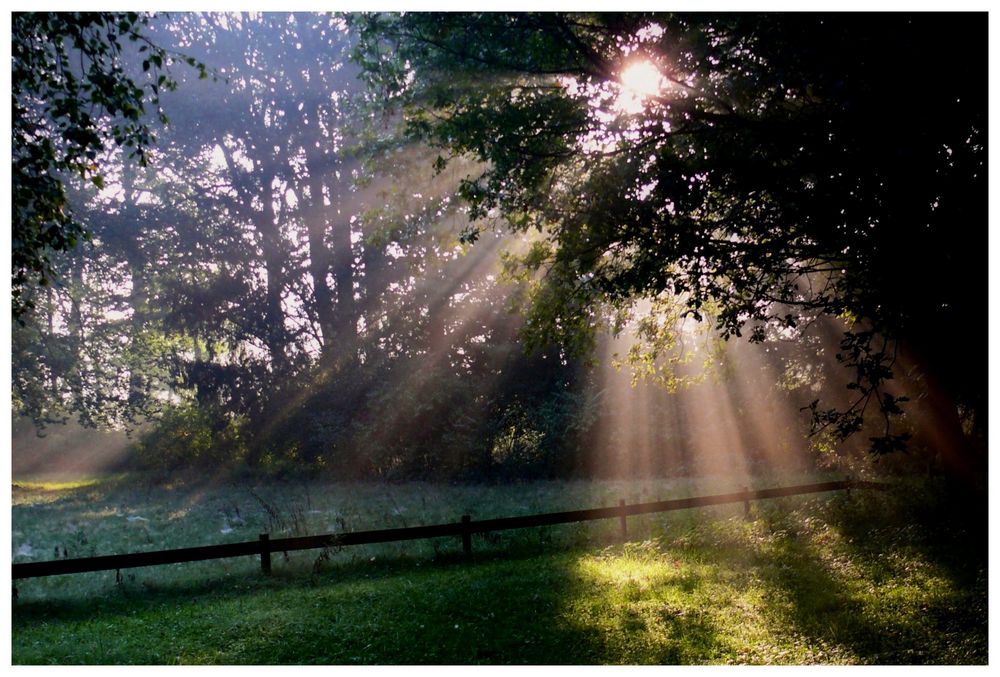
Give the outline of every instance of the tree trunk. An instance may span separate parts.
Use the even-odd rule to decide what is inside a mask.
[[[272,184],[275,177],[273,170],[265,168],[261,175],[260,196],[262,210],[255,215],[255,226],[259,234],[264,259],[267,278],[265,316],[266,328],[266,342],[271,356],[273,373],[280,374],[287,371],[288,363],[285,353],[287,342],[287,334],[284,324],[284,312],[282,306],[282,295],[284,276],[283,266],[286,256],[274,210]]]
[[[315,308],[322,335],[322,344],[321,351],[323,358],[332,351],[336,329],[336,314],[328,278],[332,264],[331,252],[326,243],[326,235],[328,226],[327,213],[323,195],[324,183],[322,177],[321,158],[312,153],[307,160],[309,174],[308,185],[310,194],[304,216],[309,244],[310,272],[313,282]]]
[[[966,433],[957,399],[937,372],[935,362],[927,357],[928,353],[912,343],[906,343],[900,348],[900,360],[904,366],[909,365],[917,374],[917,384],[920,392],[910,409],[916,431],[914,442],[927,445],[932,451],[940,469],[948,480],[957,486],[983,493],[987,485],[987,456],[984,440]],[[972,416],[977,419],[984,415],[982,411],[973,411]]]
[[[333,344],[328,347],[340,360],[352,361],[356,353],[357,325],[357,306],[354,296],[354,272],[351,236],[351,224],[341,216],[332,230],[333,259],[332,265],[336,297],[336,312],[335,329],[332,335]]]
[[[135,168],[126,162],[123,171],[124,204],[122,214],[124,222],[134,224],[135,238],[123,243],[131,278],[131,289],[129,302],[132,309],[131,326],[131,336],[132,350],[129,383],[128,402],[129,408],[127,415],[132,421],[145,396],[145,385],[138,366],[142,359],[139,353],[141,338],[148,311],[148,292],[145,271],[147,263],[140,244],[140,216],[136,207]]]

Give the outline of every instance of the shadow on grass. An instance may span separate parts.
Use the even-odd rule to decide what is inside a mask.
[[[813,645],[839,647],[863,663],[893,664],[954,663],[986,663],[987,649],[986,531],[981,521],[969,519],[959,499],[950,500],[942,492],[916,493],[905,486],[888,495],[866,493],[840,497],[812,509],[831,530],[826,534],[810,531],[808,520],[803,524],[801,514],[774,509],[761,512],[759,528],[779,536],[768,546],[756,549],[749,563],[768,587],[769,609],[778,624]]]
[[[469,559],[459,555],[443,555],[433,562],[400,561],[339,565],[318,574],[276,568],[272,577],[246,576],[145,589],[124,584],[101,598],[17,603],[13,613],[13,655],[15,663],[95,663],[400,664],[576,664],[630,661],[629,655],[608,640],[608,628],[576,622],[565,600],[586,599],[599,606],[602,592],[576,569],[581,552],[524,545],[511,551],[480,553]],[[712,632],[703,619],[671,615],[669,609],[659,609],[674,633],[713,642]],[[640,636],[646,626],[646,618],[627,613],[613,619],[615,636]],[[36,636],[74,638],[65,645],[53,642],[43,654],[33,653],[29,645]],[[685,655],[667,650],[657,654],[661,662],[681,662]]]

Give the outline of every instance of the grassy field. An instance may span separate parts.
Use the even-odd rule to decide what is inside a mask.
[[[15,664],[467,664],[836,664],[985,663],[987,659],[986,531],[958,504],[929,483],[908,482],[891,491],[816,495],[758,502],[748,522],[739,504],[629,519],[629,541],[621,542],[616,521],[506,532],[473,539],[475,555],[467,560],[455,538],[275,555],[273,576],[263,577],[255,557],[125,570],[19,581],[12,617],[12,659]],[[127,552],[251,540],[263,531],[277,536],[450,522],[467,513],[479,518],[582,508],[739,490],[728,481],[556,482],[494,486],[269,484],[261,487],[243,483],[157,485],[119,476],[105,482],[15,484],[13,492],[13,558],[15,562]],[[825,478],[799,476],[757,481],[756,487],[784,485]]]

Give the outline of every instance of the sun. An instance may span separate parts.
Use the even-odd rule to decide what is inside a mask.
[[[664,76],[654,64],[647,60],[635,61],[623,70],[619,77],[623,89],[641,97],[657,95],[664,87]]]
[[[622,70],[619,76],[621,91],[616,102],[617,108],[623,112],[632,114],[641,112],[644,107],[646,98],[660,94],[666,84],[665,78],[659,69],[651,62],[647,60],[632,61],[633,62]]]

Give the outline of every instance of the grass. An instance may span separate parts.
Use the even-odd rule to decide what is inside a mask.
[[[744,520],[740,504],[629,519],[629,542],[618,542],[616,521],[514,531],[474,539],[474,557],[465,560],[457,538],[276,555],[272,577],[260,576],[257,560],[246,558],[128,570],[117,583],[114,571],[19,581],[19,598],[12,612],[12,659],[15,664],[895,664],[984,664],[987,660],[986,531],[962,519],[964,508],[930,484],[911,482],[895,491],[816,495],[758,502],[753,521]],[[606,505],[734,490],[724,480],[525,484],[503,487],[446,487],[422,484],[392,485],[155,486],[120,478],[109,483],[58,489],[14,489],[14,550],[30,542],[41,560],[66,546],[71,557],[249,539],[264,529],[273,534],[418,525],[453,520],[466,512],[477,518]],[[759,483],[766,487],[816,479],[800,477]]]

